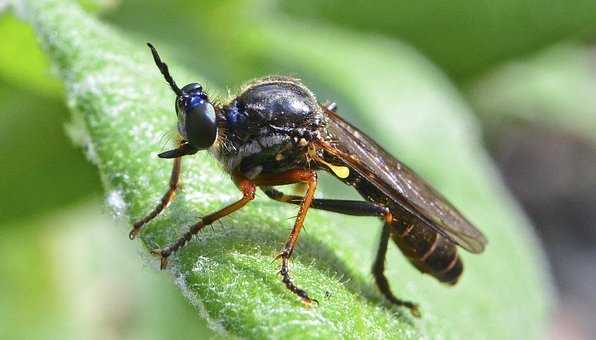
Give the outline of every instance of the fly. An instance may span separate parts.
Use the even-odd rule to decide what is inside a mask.
[[[407,307],[415,317],[420,315],[417,304],[399,299],[392,292],[384,272],[385,258],[390,238],[416,268],[444,283],[454,285],[462,274],[463,264],[457,252],[457,245],[472,253],[481,253],[487,243],[486,237],[438,192],[406,166],[387,152],[373,140],[338,114],[336,104],[319,104],[314,94],[297,79],[283,76],[271,76],[255,80],[245,85],[237,96],[224,104],[214,104],[199,83],[191,83],[179,89],[153,45],[148,44],[158,68],[176,96],[175,107],[178,119],[179,142],[177,148],[158,154],[160,158],[174,159],[169,187],[159,203],[148,215],[134,223],[129,235],[132,240],[139,234],[143,226],[160,214],[172,199],[178,187],[182,158],[206,149],[217,158],[242,194],[241,199],[217,211],[205,216],[174,242],[151,252],[161,257],[161,268],[165,269],[169,257],[184,246],[205,227],[243,207],[255,198],[257,186],[271,199],[299,206],[299,211],[288,239],[277,258],[281,260],[280,275],[285,286],[307,304],[317,301],[295,284],[290,275],[289,260],[293,253],[307,213],[310,208],[357,216],[373,216],[382,219],[383,227],[376,257],[372,270],[377,287],[387,300],[395,305]],[[317,184],[317,171],[327,171],[341,181],[355,188],[364,200],[315,199]],[[299,183],[306,185],[305,195],[287,195],[274,187]]]

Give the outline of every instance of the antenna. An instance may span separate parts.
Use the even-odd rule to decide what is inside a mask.
[[[156,49],[151,43],[146,43],[151,50],[155,63],[167,82],[170,86],[173,91],[177,96],[181,96],[183,94],[180,88],[176,84],[169,72],[168,67],[161,59]]]

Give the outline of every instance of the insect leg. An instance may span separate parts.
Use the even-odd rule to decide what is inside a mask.
[[[276,258],[281,258],[282,262],[281,268],[279,272],[282,277],[282,281],[288,289],[301,298],[303,302],[309,304],[314,301],[318,304],[318,301],[309,297],[307,292],[295,285],[289,274],[289,259],[293,253],[298,236],[302,228],[308,210],[313,200],[317,184],[317,175],[315,171],[307,170],[292,170],[282,174],[268,178],[256,179],[255,182],[259,185],[267,186],[289,184],[303,182],[307,183],[307,190],[305,196],[301,199],[300,208],[294,226],[282,251]]]
[[[248,180],[238,180],[237,183],[238,188],[242,191],[243,197],[239,200],[213,213],[206,215],[197,223],[191,226],[189,230],[186,233],[173,243],[162,249],[153,250],[152,253],[161,257],[161,269],[166,269],[168,257],[182,247],[193,238],[192,237],[205,227],[223,217],[224,217],[241,208],[255,198],[255,184]]]
[[[386,223],[383,227],[375,261],[372,268],[372,273],[375,279],[377,286],[386,299],[393,304],[400,306],[403,306],[409,309],[411,313],[414,317],[420,317],[420,313],[417,305],[411,302],[398,299],[391,291],[387,278],[384,274],[387,249],[391,226]]]
[[[388,222],[392,222],[392,217],[388,208],[380,204],[365,201],[330,199],[313,199],[310,207],[312,208],[339,213],[347,215],[358,216],[376,216],[384,218]],[[299,205],[303,202],[303,197],[295,195],[287,195],[271,187],[262,187],[262,189],[269,198],[282,202]]]
[[[322,199],[312,199],[311,208],[334,212],[348,215],[359,216],[379,216],[385,219],[386,223],[391,223],[393,217],[389,210],[383,205],[364,201],[344,200]],[[409,308],[414,316],[419,316],[420,314],[416,305],[410,302],[397,299],[390,290],[389,284],[384,274],[384,266],[388,243],[390,226],[385,224],[383,230],[376,259],[373,268],[373,273],[377,286],[382,293],[391,303]],[[267,196],[275,200],[292,204],[301,204],[303,198],[296,195],[287,195],[271,187],[262,187]]]
[[[133,223],[133,227],[129,234],[129,237],[132,241],[141,231],[142,227],[161,213],[169,204],[172,200],[178,187],[180,174],[181,170],[181,157],[176,157],[174,161],[169,182],[169,188],[163,196],[158,204],[149,214]]]

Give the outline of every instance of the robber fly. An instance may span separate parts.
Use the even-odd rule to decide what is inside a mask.
[[[180,249],[205,227],[241,208],[255,198],[257,186],[271,199],[300,206],[299,211],[288,239],[277,258],[282,260],[280,272],[284,285],[307,304],[316,301],[294,283],[289,273],[288,260],[292,256],[309,207],[350,215],[379,217],[384,224],[376,257],[372,271],[379,290],[391,303],[409,308],[414,316],[420,314],[415,303],[398,299],[391,291],[384,273],[384,265],[388,242],[391,238],[416,268],[449,285],[455,284],[463,271],[463,264],[457,253],[457,245],[473,253],[481,253],[487,242],[483,234],[469,222],[441,195],[411,170],[387,152],[372,139],[338,115],[336,104],[320,105],[310,90],[297,79],[283,76],[272,76],[252,81],[243,87],[239,95],[223,105],[213,103],[200,84],[192,83],[179,89],[154,47],[148,43],[157,66],[176,96],[175,107],[177,112],[180,141],[176,149],[160,153],[159,158],[174,158],[168,190],[159,203],[147,216],[135,223],[130,235],[133,240],[145,224],[157,216],[168,204],[173,197],[178,185],[182,157],[194,154],[201,150],[209,150],[220,162],[242,194],[241,199],[217,211],[205,216],[177,240],[164,248],[152,251],[161,258],[161,269],[165,268],[169,256]],[[364,199],[363,201],[314,198],[319,170],[327,171],[339,180],[355,188]],[[303,196],[283,194],[274,186],[301,183],[306,185],[306,192]]]

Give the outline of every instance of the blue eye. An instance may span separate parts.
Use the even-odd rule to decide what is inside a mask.
[[[179,118],[178,129],[181,135],[193,146],[198,149],[204,149],[208,148],[214,143],[217,136],[217,129],[216,114],[213,105],[208,101],[208,97],[201,92],[181,96],[177,100],[177,110]]]

